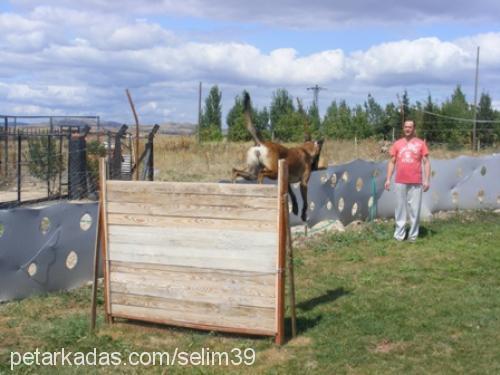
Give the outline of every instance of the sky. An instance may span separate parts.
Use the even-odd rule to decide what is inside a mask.
[[[322,115],[333,100],[346,100],[349,105],[363,104],[369,93],[380,103],[397,102],[397,94],[407,90],[411,101],[425,101],[430,93],[436,102],[442,102],[450,96],[457,84],[461,85],[468,101],[473,103],[476,54],[480,46],[479,91],[489,93],[496,108],[500,110],[500,2],[496,0],[463,1],[459,0],[421,0],[417,1],[373,0],[362,1],[310,0],[243,1],[235,0],[120,0],[0,0],[0,115],[97,115],[106,120],[132,124],[134,120],[125,93],[128,87],[134,100],[141,123],[197,122],[199,81],[203,86],[203,98],[212,86],[217,84],[221,91],[224,118],[239,93],[249,90],[254,106],[260,108],[270,105],[274,91],[282,87],[309,106],[312,102],[312,91],[307,89],[317,84],[325,89],[319,93],[319,108]]]

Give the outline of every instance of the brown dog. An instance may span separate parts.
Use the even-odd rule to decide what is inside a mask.
[[[232,177],[233,183],[238,176],[240,176],[248,180],[256,180],[261,184],[265,176],[271,179],[277,179],[278,175],[278,163],[279,159],[285,159],[288,166],[288,176],[289,180],[288,191],[292,201],[292,211],[296,216],[298,213],[298,206],[296,198],[290,186],[291,183],[300,182],[300,188],[303,204],[301,215],[301,220],[306,221],[307,203],[307,188],[309,179],[312,171],[318,169],[318,163],[323,143],[323,140],[315,141],[308,140],[301,145],[293,148],[288,148],[277,143],[263,141],[259,136],[251,119],[251,111],[250,96],[245,92],[244,101],[244,106],[245,124],[256,144],[247,151],[247,166],[246,170],[240,170],[233,168],[232,173]]]

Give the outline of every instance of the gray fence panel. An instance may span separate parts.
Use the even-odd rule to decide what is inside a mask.
[[[92,279],[93,273],[93,261],[97,222],[97,203],[83,203],[79,204],[63,203],[56,203],[43,208],[27,208],[23,207],[4,210],[0,210],[0,223],[2,227],[0,241],[0,301],[23,298],[33,294],[75,288]],[[42,230],[42,221],[45,217],[49,220],[50,224],[45,234]],[[91,219],[83,223],[85,230],[81,228],[81,220],[87,213]]]

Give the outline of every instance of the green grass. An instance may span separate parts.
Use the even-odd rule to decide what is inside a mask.
[[[107,326],[99,315],[97,336],[88,335],[90,287],[0,305],[0,373],[11,373],[8,363],[10,351],[60,350],[63,346],[66,350],[88,352],[94,350],[126,353],[132,351],[173,351],[175,346],[184,351],[199,351],[203,348],[221,351],[251,347],[256,350],[256,364],[249,367],[200,367],[182,368],[138,367],[101,367],[98,373],[112,373],[118,370],[123,373],[205,373],[238,372],[280,374],[284,373],[353,374],[451,373],[490,374],[500,373],[500,215],[486,212],[460,214],[445,220],[437,220],[423,225],[421,238],[414,244],[392,241],[392,223],[367,224],[362,231],[324,234],[310,239],[295,250],[297,300],[298,336],[279,349],[269,338],[253,338],[163,327],[158,325],[123,323]],[[52,374],[55,368],[23,366],[16,369],[15,373]],[[58,374],[97,373],[95,368],[63,367]],[[103,301],[100,295],[100,312]]]

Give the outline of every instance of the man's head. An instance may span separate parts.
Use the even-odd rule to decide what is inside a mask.
[[[406,120],[403,125],[403,133],[405,137],[411,137],[415,136],[415,124],[413,120]]]

